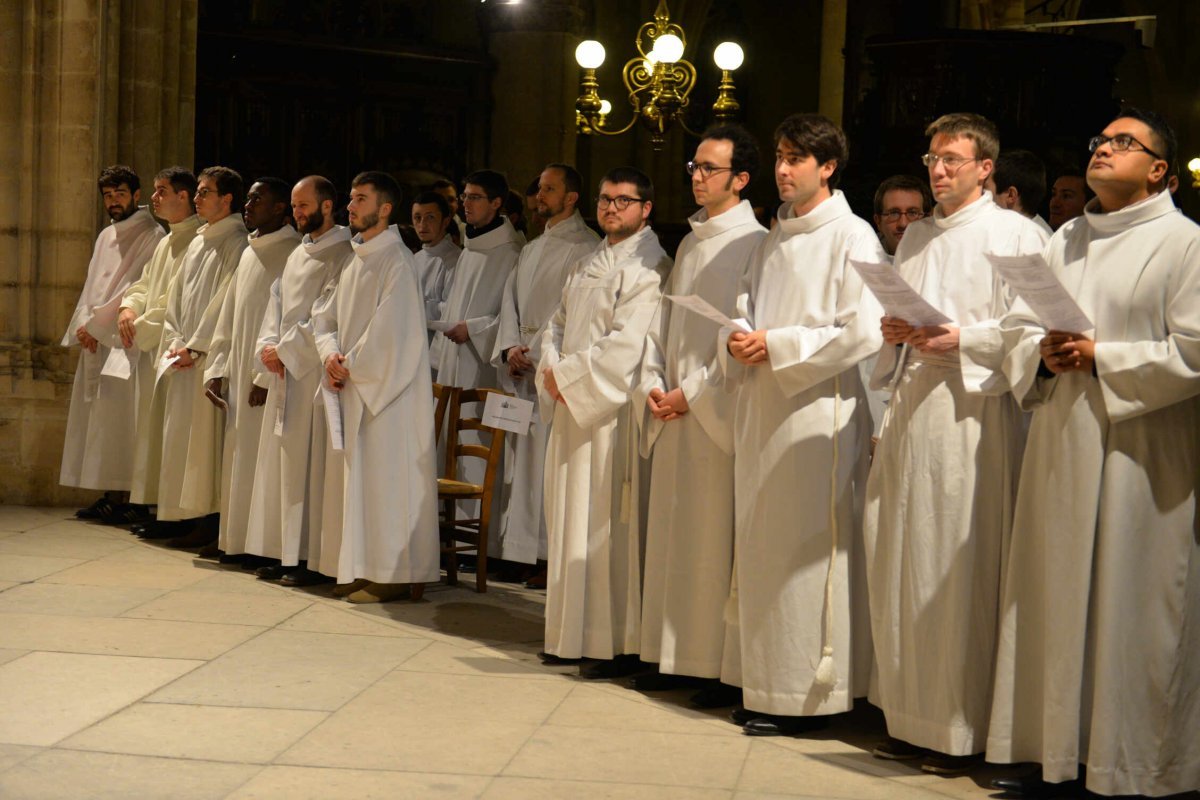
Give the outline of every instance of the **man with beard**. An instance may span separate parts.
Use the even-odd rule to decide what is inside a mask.
[[[426,322],[440,320],[452,274],[462,251],[446,234],[453,223],[452,212],[446,200],[436,192],[428,191],[420,194],[414,200],[412,208],[412,225],[421,243],[421,248],[414,256],[418,280],[424,299],[425,316]],[[429,329],[429,344],[433,342],[436,332]],[[430,364],[436,371],[436,364]]]
[[[118,334],[118,314],[125,289],[140,276],[164,232],[145,207],[139,207],[140,181],[135,171],[121,164],[104,168],[98,179],[99,190],[112,223],[98,235],[83,289],[61,345],[81,345],[71,397],[60,474],[61,485],[105,491],[97,501],[75,515],[83,519],[111,517],[125,502],[132,482],[133,464],[125,455],[135,433],[138,402],[137,350],[129,350]]]
[[[162,352],[162,334],[169,288],[177,273],[183,257],[203,222],[195,212],[193,197],[197,187],[196,177],[186,168],[176,166],[162,170],[155,176],[152,203],[155,215],[169,224],[169,233],[158,244],[140,279],[126,290],[118,319],[118,325],[123,345],[127,348],[135,345],[140,354],[136,375],[138,382],[138,403],[136,435],[134,444],[131,507],[119,517],[124,521],[134,522],[134,532],[144,532],[153,525],[148,519],[148,506],[156,503],[162,441],[165,387],[156,381],[156,367]]]
[[[222,463],[221,512],[218,542],[200,555],[214,557],[221,553],[237,554],[245,551],[258,447],[264,418],[263,407],[268,395],[264,379],[256,379],[256,346],[272,287],[283,271],[285,263],[299,241],[299,234],[287,224],[290,188],[282,179],[267,177],[258,179],[248,190],[242,216],[251,233],[220,313],[204,373],[207,399],[226,412]]]
[[[857,363],[879,347],[878,308],[849,263],[850,259],[879,263],[887,258],[871,226],[854,215],[837,185],[848,158],[848,145],[843,131],[823,115],[799,114],[786,118],[776,130],[775,177],[782,205],[777,224],[764,240],[741,280],[736,308],[754,332],[734,331],[717,348],[729,382],[738,391],[734,414],[735,553],[744,709],[736,709],[733,718],[748,735],[787,735],[821,726],[825,716],[850,710],[854,699],[866,693],[871,664],[859,531],[861,487],[868,465],[870,425]]]
[[[705,706],[734,705],[742,696],[735,686],[740,668],[723,666],[727,656],[737,658],[725,640],[725,611],[730,592],[734,555],[734,468],[732,426],[733,395],[724,390],[717,358],[717,327],[710,319],[665,302],[652,324],[633,408],[642,415],[641,456],[649,458],[653,449],[649,495],[640,653],[643,661],[658,664],[659,672],[637,677],[634,686],[645,691],[686,687],[701,688],[694,701]],[[706,132],[688,165],[694,199],[702,208],[689,219],[692,231],[682,242],[664,293],[671,295],[696,295],[725,314],[735,309],[739,281],[753,253],[768,232],[758,223],[748,200],[740,199],[759,167],[759,146],[745,129],[733,125],[715,127]]]
[[[312,328],[313,310],[321,297],[328,297],[354,255],[349,228],[335,225],[333,211],[337,193],[333,184],[320,175],[304,177],[291,190],[292,213],[303,239],[288,257],[281,277],[273,286],[257,344],[257,357],[262,368],[256,382],[269,388],[259,439],[246,544],[247,564],[263,570],[262,577],[297,586],[318,583],[337,573],[341,526],[342,463],[339,453],[330,451],[322,402],[317,397],[323,371]],[[327,485],[331,502],[330,515],[323,516]],[[278,568],[259,559],[280,560]]]
[[[647,176],[632,167],[611,169],[600,182],[597,214],[606,239],[574,270],[563,291],[561,303],[542,335],[537,377],[542,423],[551,424],[545,467],[545,510],[548,538],[548,570],[544,660],[549,664],[585,658],[598,659],[580,671],[587,678],[619,677],[639,669],[641,570],[636,428],[630,400],[649,327],[660,298],[660,283],[672,264],[647,221],[653,208],[654,187]]]
[[[534,368],[541,356],[539,345],[542,330],[562,300],[562,290],[571,269],[580,259],[594,251],[600,238],[586,225],[576,207],[582,195],[582,178],[572,166],[550,163],[541,174],[537,195],[538,212],[546,221],[544,233],[522,249],[516,269],[510,273],[504,288],[495,348],[491,355],[491,364],[498,370],[500,387],[525,400],[535,401]],[[502,507],[497,539],[501,559],[528,566],[546,558],[546,533],[542,490],[548,427],[535,418],[527,435],[510,437],[511,446],[506,447]]]
[[[227,167],[213,166],[200,173],[195,199],[196,211],[206,222],[188,249],[169,294],[163,333],[164,349],[163,360],[175,359],[159,381],[166,384],[163,439],[158,498],[158,522],[176,522],[179,535],[171,541],[180,546],[196,546],[197,541],[216,539],[220,497],[224,423],[222,412],[204,399],[203,371],[224,298],[243,251],[248,245],[248,233],[241,216],[243,184],[240,174]]]
[[[314,324],[328,389],[340,399],[344,438],[344,496],[342,533],[337,582],[360,586],[345,597],[352,603],[384,602],[406,595],[420,599],[424,583],[438,580],[440,547],[436,503],[435,445],[432,426],[433,404],[421,299],[411,255],[388,225],[400,201],[400,189],[386,172],[363,172],[353,179],[349,211],[355,256],[339,280],[330,302],[315,315]]]

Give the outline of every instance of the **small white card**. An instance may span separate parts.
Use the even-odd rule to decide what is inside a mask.
[[[321,390],[326,414],[326,418],[332,449],[336,451],[344,451],[345,447],[341,404],[339,394],[328,388],[322,383]]]
[[[897,270],[890,264],[862,262],[851,259],[849,263],[857,271],[868,288],[876,297],[887,316],[901,319],[914,327],[942,325],[953,321],[933,306],[902,278]]]
[[[1040,253],[1022,256],[1002,256],[991,254],[985,255],[1003,279],[1029,306],[1047,329],[1073,333],[1082,333],[1093,329],[1094,325],[1058,279]]]
[[[709,319],[722,326],[746,332],[753,332],[752,328],[743,319],[732,320],[698,295],[663,295],[669,300],[686,309]]]
[[[179,359],[179,355],[168,357],[164,351],[163,357],[159,361],[156,373],[156,382],[160,380],[163,376]]]
[[[120,380],[128,380],[132,377],[133,357],[132,352],[120,347],[112,347],[109,352],[101,371],[101,375],[116,378]]]
[[[286,401],[286,376],[275,375],[274,386],[270,391],[276,394],[275,401],[276,402],[273,432],[274,436],[282,436],[284,428],[284,421]]]
[[[484,425],[522,435],[527,434],[533,417],[534,409],[534,402],[498,393],[489,393],[485,402],[484,410],[481,420]]]

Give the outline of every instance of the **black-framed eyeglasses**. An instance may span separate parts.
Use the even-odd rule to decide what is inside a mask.
[[[1131,135],[1123,133],[1119,133],[1114,136],[1097,135],[1090,139],[1088,145],[1089,152],[1093,153],[1101,146],[1108,143],[1114,152],[1125,152],[1132,150],[1142,150],[1156,159],[1164,158]],[[1137,148],[1132,147],[1136,144]]]
[[[922,163],[927,167],[931,169],[940,161],[948,173],[952,174],[969,162],[974,161],[980,161],[978,157],[967,158],[953,154],[941,155],[934,153],[927,153],[921,156]]]
[[[473,193],[469,194],[464,193],[459,195],[459,200],[462,202],[487,200],[489,198],[484,194],[477,194]]]
[[[647,201],[641,198],[625,196],[623,195],[611,198],[606,195],[600,195],[597,199],[597,205],[599,209],[606,209],[611,206],[615,206],[617,210],[622,212],[628,209],[631,204],[638,203],[643,203]]]
[[[903,215],[910,223],[921,219],[925,216],[925,211],[918,209],[910,209],[906,210],[892,209],[879,214],[884,221],[895,223]]]
[[[734,172],[734,167],[720,167],[703,162],[690,161],[686,163],[686,171],[690,176],[694,176],[697,171],[700,172],[702,178],[706,180],[710,178],[715,173],[727,171]]]

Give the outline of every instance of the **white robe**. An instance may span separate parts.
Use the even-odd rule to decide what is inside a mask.
[[[156,501],[161,456],[166,384],[156,385],[156,368],[162,349],[162,335],[169,288],[190,245],[203,221],[194,214],[179,222],[170,224],[170,230],[156,247],[154,253],[139,279],[126,290],[121,306],[139,314],[134,321],[135,345],[140,353],[136,375],[138,382],[138,405],[131,491],[131,502],[153,505]]]
[[[218,545],[227,555],[245,552],[253,488],[257,472],[257,458],[264,417],[264,406],[252,407],[247,403],[251,387],[256,385],[257,367],[256,346],[273,285],[282,273],[289,255],[296,247],[300,237],[293,227],[286,225],[267,235],[251,234],[224,301],[206,362],[204,380],[225,379],[224,399],[228,406],[225,416],[224,445],[222,460],[221,512]]]
[[[563,288],[571,269],[597,248],[600,237],[589,229],[577,210],[573,215],[551,227],[522,250],[517,266],[510,274],[504,288],[495,348],[490,361],[496,369],[500,387],[522,399],[536,401],[537,393],[532,372],[518,379],[510,376],[502,355],[515,345],[530,347],[526,357],[536,365],[541,358],[540,339],[545,326],[561,303]],[[502,492],[502,514],[495,529],[501,559],[529,564],[547,557],[543,494],[545,457],[549,428],[536,414],[527,434],[506,436]]]
[[[127,218],[106,227],[97,238],[83,289],[61,345],[77,346],[76,330],[84,326],[99,343],[94,354],[81,346],[72,391],[60,472],[61,485],[103,490],[129,490],[133,474],[133,463],[127,449],[135,434],[139,393],[137,348],[113,354],[113,348],[124,351],[117,329],[117,318],[125,288],[138,279],[165,232],[144,206]],[[110,353],[115,357],[129,360],[132,375],[128,380],[100,374]]]
[[[724,390],[717,355],[716,323],[664,300],[651,327],[639,385],[633,397],[634,414],[643,421],[641,455],[648,458],[653,447],[648,509],[640,653],[643,660],[658,663],[661,673],[720,678],[725,638],[724,612],[729,595],[733,564],[734,517],[733,396]],[[728,315],[736,306],[739,282],[753,253],[767,233],[755,217],[749,201],[745,201],[712,219],[702,209],[688,220],[693,232],[681,242],[664,294],[697,295]],[[655,388],[666,392],[681,387],[690,411],[677,420],[665,423],[650,416],[645,401]]]
[[[165,391],[162,448],[158,493],[158,520],[178,520],[204,516],[220,511],[221,466],[223,447],[224,414],[204,397],[203,372],[220,311],[243,250],[248,246],[248,234],[240,214],[231,214],[215,223],[203,225],[189,246],[169,293],[163,333],[163,351],[187,347],[200,353],[193,367],[181,370],[171,367],[160,380],[156,391]]]
[[[1022,417],[1000,374],[1000,334],[997,321],[1009,308],[1012,295],[1001,283],[984,254],[1011,256],[1042,252],[1046,237],[1028,218],[997,206],[988,193],[948,217],[940,210],[909,227],[896,253],[895,266],[905,280],[960,327],[960,351],[936,355],[884,344],[875,367],[875,387],[894,387],[868,482],[864,525],[873,639],[877,664],[877,695],[871,699],[884,710],[890,736],[939,752],[959,756],[983,752],[991,694],[1000,575],[1008,544],[1024,434]]]
[[[327,439],[312,440],[313,413],[323,372],[312,329],[312,308],[327,287],[330,295],[338,277],[354,256],[349,229],[337,225],[315,242],[307,234],[289,255],[281,277],[273,284],[254,352],[256,383],[269,389],[260,431],[245,547],[248,553],[281,560],[285,566],[294,566],[306,558],[314,571],[321,559],[322,527],[310,527],[309,513],[311,498],[308,486],[312,452],[319,447],[323,455]],[[273,345],[287,372],[282,378],[267,371],[260,361],[264,347]],[[337,525],[331,525],[328,534],[337,536],[337,544],[331,548],[334,572],[340,541],[340,515]],[[276,435],[276,420],[282,415],[282,430]]]
[[[1016,505],[1011,551],[1002,599],[995,693],[986,755],[990,762],[1041,762],[1046,781],[1074,779],[1079,762],[1086,763],[1086,789],[1101,794],[1165,795],[1200,789],[1200,536],[1197,497],[1200,487],[1200,228],[1180,214],[1165,191],[1133,206],[1104,215],[1093,200],[1083,217],[1064,224],[1047,245],[1046,259],[1094,325],[1096,376],[1073,371],[1056,377],[1040,377],[1038,344],[1045,331],[1020,300],[1003,324],[1010,338],[1005,367],[1015,394],[1033,413]]]
[[[545,625],[545,651],[566,658],[586,657],[602,659],[637,652],[640,640],[641,546],[635,490],[637,479],[636,429],[629,400],[660,291],[661,280],[672,264],[651,228],[647,227],[613,247],[606,241],[573,272],[564,289],[562,303],[543,333],[536,382],[543,422],[553,421],[547,449],[544,492],[548,542],[548,580]],[[565,405],[555,401],[544,391],[542,371],[551,366]]]
[[[740,384],[734,417],[737,603],[741,644],[743,699],[747,709],[778,715],[824,715],[850,710],[854,697],[865,694],[871,662],[861,547],[861,501],[869,448],[870,423],[857,363],[880,346],[879,307],[847,261],[881,261],[886,257],[872,228],[852,213],[840,190],[802,217],[793,217],[790,204],[781,210],[778,226],[766,236],[742,281],[736,309],[757,330],[767,329],[768,365],[745,367],[728,355],[724,339],[717,350],[728,376]],[[831,688],[816,681],[824,646],[831,646],[837,681]],[[831,577],[832,603],[826,602],[827,580]]]
[[[434,246],[424,245],[414,255],[413,260],[417,278],[424,301],[425,318],[427,322],[440,320],[447,294],[448,278],[452,274],[462,250],[447,235]],[[438,333],[431,329],[427,332],[430,346]]]
[[[322,362],[335,352],[345,355],[350,377],[339,394],[345,435],[343,526],[337,578],[341,584],[362,578],[377,583],[424,583],[438,580],[440,545],[438,529],[435,448],[432,425],[433,405],[421,299],[410,254],[398,235],[386,230],[369,241],[354,240],[355,256],[340,278],[331,301],[313,320]]]

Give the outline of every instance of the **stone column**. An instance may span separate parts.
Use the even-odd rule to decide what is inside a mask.
[[[0,502],[50,504],[82,501],[81,494],[59,487],[57,481],[76,351],[58,346],[82,287],[95,238],[105,220],[94,181],[101,167],[111,163],[130,163],[143,178],[143,202],[148,202],[152,175],[167,163],[191,164],[197,9],[196,0],[164,4],[143,0],[16,0],[0,4],[0,106],[7,111],[0,120],[0,158],[10,167],[0,174],[0,395]]]
[[[574,105],[578,89],[574,52],[584,18],[582,0],[542,0],[538,3],[506,4],[489,3],[481,9],[481,22],[487,38],[489,56],[493,59],[491,123],[487,165],[471,165],[476,168],[485,166],[506,172],[511,188],[520,195],[545,164],[554,161],[573,163],[575,155]]]
[[[843,114],[845,78],[845,55],[847,19],[847,6],[844,0],[825,0],[823,4],[821,36],[819,103],[819,112],[841,126]]]

